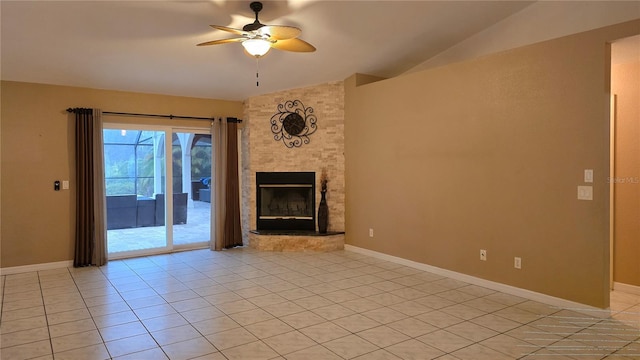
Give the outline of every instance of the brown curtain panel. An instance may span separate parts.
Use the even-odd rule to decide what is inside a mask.
[[[71,110],[75,114],[76,132],[75,130],[76,148],[76,224],[75,245],[74,266],[78,267],[95,265],[101,266],[107,263],[107,252],[105,218],[105,199],[103,153],[102,126],[101,111],[96,109],[78,109]]]
[[[211,244],[211,250],[219,250],[243,245],[240,222],[239,188],[238,165],[237,119],[229,118],[218,122],[212,122],[213,152],[214,166],[211,186],[214,217],[212,221],[212,231],[213,237]]]
[[[224,233],[223,248],[229,248],[243,245],[240,221],[239,181],[238,170],[238,151],[237,128],[237,119],[227,119],[227,141],[226,162],[225,213]]]

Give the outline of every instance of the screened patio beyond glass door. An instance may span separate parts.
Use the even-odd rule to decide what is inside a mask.
[[[207,183],[211,172],[211,146],[209,134],[202,135],[186,132],[174,133],[168,130],[124,129],[104,129],[105,178],[107,211],[108,247],[110,255],[123,256],[169,251],[175,247],[207,246],[210,235],[210,202],[199,201],[200,190],[206,196]],[[167,145],[165,139],[167,135],[173,140]],[[168,160],[166,156],[167,152],[172,153]],[[167,209],[170,209],[171,216],[167,216]],[[171,179],[168,183],[167,176]]]
[[[211,177],[212,159],[211,134],[201,134],[181,129],[173,133],[172,138],[173,179],[174,209],[173,244],[175,248],[184,248],[206,246],[210,240],[211,196],[209,186]],[[182,211],[185,205],[187,210]]]

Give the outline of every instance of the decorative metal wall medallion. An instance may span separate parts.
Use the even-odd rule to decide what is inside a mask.
[[[279,142],[281,139],[287,148],[299,147],[310,142],[309,135],[313,134],[317,129],[317,117],[313,114],[314,110],[310,107],[305,107],[300,100],[294,100],[279,104],[277,108],[278,112],[271,117],[271,129],[274,134],[274,139]]]

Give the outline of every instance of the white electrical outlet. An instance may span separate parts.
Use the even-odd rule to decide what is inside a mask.
[[[374,237],[374,232],[373,228],[370,228],[369,231],[369,237]]]
[[[486,261],[487,259],[487,251],[483,249],[481,249],[480,252],[480,260],[482,261]]]
[[[514,257],[514,268],[519,269],[521,269],[521,264],[522,266],[521,259],[520,257],[519,257]]]

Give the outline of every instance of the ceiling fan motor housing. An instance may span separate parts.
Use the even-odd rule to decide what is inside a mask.
[[[252,2],[250,5],[250,7],[256,14],[262,10],[263,6],[261,2]]]
[[[254,31],[264,26],[264,25],[259,22],[258,17],[258,13],[262,10],[263,6],[261,2],[251,2],[250,7],[255,14],[255,20],[253,23],[245,25],[243,28],[244,31]]]

